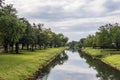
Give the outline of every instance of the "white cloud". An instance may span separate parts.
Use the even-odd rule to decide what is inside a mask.
[[[89,14],[95,14],[97,15],[102,13],[106,11],[105,7],[104,6],[104,5],[106,1],[107,0],[93,0],[95,1],[87,0],[74,0],[76,1],[70,0],[60,0],[62,1],[56,0],[23,0],[25,1],[17,0],[12,1],[14,0],[6,0],[7,3],[11,3],[14,4],[14,5],[17,9],[19,13],[19,15],[30,14],[35,13],[39,11],[40,12],[44,11],[44,8],[47,7],[55,8],[56,7],[61,7],[63,10],[62,9],[63,13],[71,13],[69,12],[76,14],[78,14],[75,12],[79,11],[84,10],[82,11],[89,12]]]
[[[65,27],[73,27],[77,25],[80,25],[90,23],[114,23],[118,22],[119,24],[120,20],[120,15],[117,15],[113,16],[102,17],[92,18],[86,18],[72,19],[67,19],[63,21],[57,21],[55,22],[56,21],[44,22],[49,25],[48,26],[60,27],[64,28]],[[35,20],[39,22],[39,18],[38,20]],[[34,19],[33,21],[35,21]]]
[[[79,42],[80,38],[86,38],[86,35],[90,35],[88,34],[94,35],[96,31],[90,31],[84,32],[86,31],[81,32],[77,32],[73,31],[75,32],[63,32],[65,36],[68,36],[70,38],[69,41],[76,40],[78,40]]]
[[[68,4],[63,7],[64,11],[67,12],[73,12],[79,9],[80,8],[82,8],[85,4],[85,0],[76,0],[76,1],[68,3]]]
[[[90,1],[87,5],[86,3],[85,9],[87,13],[88,12],[89,14],[93,14],[96,15],[94,14],[100,15],[102,13],[106,12],[107,10],[105,6],[104,6],[107,0],[92,0],[94,1]]]
[[[114,0],[112,1],[119,2],[120,2],[120,0]]]
[[[107,14],[110,15],[120,15],[120,10],[116,10],[114,11],[113,11]]]
[[[88,18],[72,19],[67,19],[63,21],[55,21],[57,22],[53,21],[48,21],[50,22],[39,20],[39,19],[31,21],[31,22],[35,22],[34,21],[38,23],[40,22],[44,23],[46,27],[51,27],[51,29],[57,33],[64,33],[64,35],[69,37],[71,42],[71,40],[78,40],[83,37],[85,37],[90,34],[95,34],[96,30],[99,27],[102,25],[109,23],[117,23],[115,22],[119,23],[120,21],[120,15],[117,15],[115,16],[100,17],[96,18]],[[72,30],[75,28],[76,28],[76,30]],[[94,28],[96,27],[96,29]],[[84,26],[85,25],[87,26]],[[89,30],[86,30],[87,29]]]
[[[43,9],[44,11],[44,7],[49,6],[47,7],[52,7],[61,6],[65,3],[63,2],[65,1],[61,2],[54,0],[53,1],[49,0],[23,0],[25,1],[17,0],[6,0],[6,3],[10,3],[15,5],[13,6],[16,7],[19,13],[19,15],[29,14],[27,15],[35,13],[39,11],[40,12],[41,10],[41,13]]]
[[[40,23],[44,23],[46,28],[47,27],[48,27],[52,28],[52,30],[58,33],[58,32],[62,32],[63,33],[70,38],[70,40],[78,40],[80,39],[78,38],[85,37],[90,33],[91,34],[95,34],[92,32],[95,32],[98,26],[108,23],[116,23],[116,22],[120,23],[120,12],[118,8],[119,7],[117,4],[117,6],[112,3],[111,4],[109,0],[23,0],[25,1],[17,0],[6,0],[7,4],[8,3],[14,4],[14,7],[17,8],[18,12],[18,14],[20,17],[24,17],[28,18],[28,19],[32,24],[33,22]],[[118,3],[120,2],[120,0],[111,0]],[[115,5],[111,7],[113,7],[112,9],[107,6],[110,5]],[[97,26],[95,27],[93,29],[93,26]],[[90,30],[86,30],[86,29],[90,29]],[[91,30],[92,27],[93,30]]]

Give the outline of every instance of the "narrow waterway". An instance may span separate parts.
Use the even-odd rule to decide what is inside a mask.
[[[93,59],[89,56],[79,51],[73,51],[67,50],[64,52],[55,59],[52,63],[42,70],[41,74],[39,75],[37,80],[120,80],[120,71],[118,71],[112,68],[98,60],[94,59]]]

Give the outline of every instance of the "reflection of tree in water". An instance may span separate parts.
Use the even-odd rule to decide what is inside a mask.
[[[90,66],[91,67],[97,71],[98,73],[97,72],[96,77],[100,78],[98,79],[101,80],[120,80],[120,71],[118,71],[107,65],[100,61],[101,60],[94,59],[91,57],[79,51],[80,57],[87,59],[86,60],[86,64],[87,62]]]
[[[70,48],[69,51],[71,51],[73,53],[78,51],[78,49],[76,48]]]
[[[66,53],[64,51],[63,53],[59,55],[55,58],[56,59],[52,61],[54,62],[52,62],[46,67],[42,70],[40,75],[37,80],[47,80],[50,70],[56,66],[57,65],[61,65],[66,61],[68,60],[68,57]]]

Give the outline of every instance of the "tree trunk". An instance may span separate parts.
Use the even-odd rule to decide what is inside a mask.
[[[19,43],[16,43],[15,46],[15,53],[19,53]]]
[[[34,51],[34,45],[32,43],[31,47],[31,51]]]
[[[27,44],[27,50],[29,50],[29,44]]]
[[[6,43],[3,45],[5,53],[8,53],[8,44]]]
[[[119,44],[117,42],[116,45],[117,51],[119,51]]]
[[[10,52],[14,53],[13,52],[14,50],[14,46],[13,41],[10,45]]]
[[[24,44],[22,44],[22,51],[24,48]]]
[[[37,44],[35,44],[35,49],[37,49]]]

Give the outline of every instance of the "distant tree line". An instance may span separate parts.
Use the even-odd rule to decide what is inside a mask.
[[[74,49],[72,48],[76,49],[78,48],[82,48],[84,43],[85,38],[83,38],[78,41],[72,41],[68,43],[69,48]]]
[[[86,37],[88,38],[82,38],[78,41],[73,41],[69,42],[69,47],[72,48],[78,48],[87,47],[100,48],[104,49],[105,48],[111,48],[119,50],[120,48],[120,25],[117,23],[113,24],[107,24],[102,26],[98,28],[98,32],[95,33],[95,35],[90,35]]]
[[[79,46],[79,42],[77,41],[72,41],[67,44],[69,44],[69,48],[77,48]]]
[[[4,4],[3,6],[4,1],[2,0],[0,0],[0,43],[3,47],[4,48],[4,52],[8,53],[9,52],[15,53],[19,53],[19,49],[22,48],[20,49],[25,49],[33,51],[36,49],[44,49],[48,47],[58,47],[65,46],[68,40],[69,39],[62,34],[63,33],[57,34],[53,32],[52,32],[50,28],[49,29],[43,28],[44,24],[38,23],[40,24],[34,24],[36,23],[30,24],[29,21],[25,18],[19,18],[16,14],[17,12],[15,8],[13,8],[13,5],[9,4],[10,5],[6,5]]]
[[[106,48],[116,48],[118,51],[120,47],[120,27],[118,23],[114,24],[107,24],[103,26],[99,27],[98,31],[99,29],[98,33],[97,31],[95,35],[89,35],[87,38],[83,39],[82,43],[81,44],[82,46],[87,47],[91,47],[95,48],[98,47],[103,49]]]

